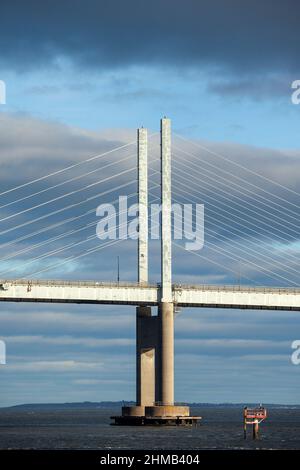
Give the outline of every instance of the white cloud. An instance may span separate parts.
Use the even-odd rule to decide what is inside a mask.
[[[33,336],[27,335],[29,336],[3,336],[8,344],[31,344],[52,345],[61,345],[65,346],[72,345],[77,346],[75,345],[91,348],[103,347],[118,346],[130,346],[136,343],[134,340],[129,338],[104,338],[82,337],[60,336],[56,336],[50,337],[39,335]]]
[[[103,379],[79,379],[77,380],[73,380],[73,383],[77,385],[97,385],[102,384],[115,386],[113,385],[121,385],[125,383],[127,383],[129,382],[124,380],[110,379],[107,380]]]
[[[20,372],[75,372],[83,372],[89,370],[95,370],[103,368],[103,363],[99,362],[79,362],[72,360],[67,360],[63,361],[36,361],[20,363],[15,363],[11,364],[6,368],[11,372],[15,371]]]
[[[0,320],[2,331],[4,327],[8,328],[12,331],[21,330],[28,332],[28,330],[33,331],[58,331],[59,329],[66,332],[70,331],[80,333],[87,331],[93,332],[97,331],[101,332],[113,329],[117,337],[119,332],[129,328],[134,327],[135,317],[133,308],[131,314],[125,313],[121,314],[112,313],[110,308],[98,306],[98,312],[91,314],[86,311],[92,311],[86,307],[82,307],[79,312],[74,309],[74,313],[66,313],[62,311],[51,311],[48,306],[47,309],[39,307],[36,312],[29,311],[15,312],[0,312]]]

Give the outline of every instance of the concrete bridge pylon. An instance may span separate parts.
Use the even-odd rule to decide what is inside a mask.
[[[174,402],[174,307],[172,289],[172,254],[171,191],[171,120],[164,117],[161,121],[160,135],[161,151],[160,155],[161,165],[161,217],[160,221],[161,255],[161,281],[160,298],[157,315],[153,315],[151,307],[146,305],[137,307],[136,312],[136,406],[122,408],[122,416],[114,416],[115,424],[136,425],[158,424],[179,425],[191,424],[197,421],[198,417],[190,417],[189,406],[176,406]],[[138,283],[145,286],[148,282],[148,169],[147,130],[142,128],[137,131],[138,151],[138,191],[139,213],[138,266]]]

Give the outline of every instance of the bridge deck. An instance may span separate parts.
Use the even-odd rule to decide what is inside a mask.
[[[0,301],[13,302],[39,302],[96,304],[155,305],[159,303],[161,294],[159,285],[140,285],[136,283],[109,283],[89,281],[30,280],[0,280]],[[172,285],[173,302],[180,307],[240,308],[245,309],[299,310],[300,310],[300,288],[282,288],[209,285]]]

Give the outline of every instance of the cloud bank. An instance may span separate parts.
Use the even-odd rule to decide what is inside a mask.
[[[24,70],[39,67],[51,63],[58,65],[58,58],[65,57],[78,64],[100,69],[108,67],[118,67],[145,64],[169,65],[179,67],[212,67],[240,73],[254,74],[258,72],[299,71],[298,47],[299,39],[299,3],[295,0],[282,1],[278,0],[249,0],[241,2],[237,0],[229,0],[223,3],[216,0],[205,0],[200,2],[196,0],[170,0],[149,2],[137,0],[126,2],[121,0],[103,1],[89,0],[85,2],[78,0],[62,0],[59,4],[55,2],[31,0],[24,2],[3,0],[1,4],[1,14],[2,22],[0,36],[2,52],[0,61],[10,67]],[[21,30],[23,34],[15,34]]]

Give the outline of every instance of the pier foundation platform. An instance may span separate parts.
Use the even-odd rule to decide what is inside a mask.
[[[122,416],[113,416],[110,418],[114,420],[113,425],[138,426],[146,426],[144,425],[153,426],[157,425],[174,426],[188,426],[197,425],[202,418],[198,416],[190,416],[190,411],[188,406],[166,405],[157,405],[153,406],[148,406],[144,407],[140,406],[122,407]]]

